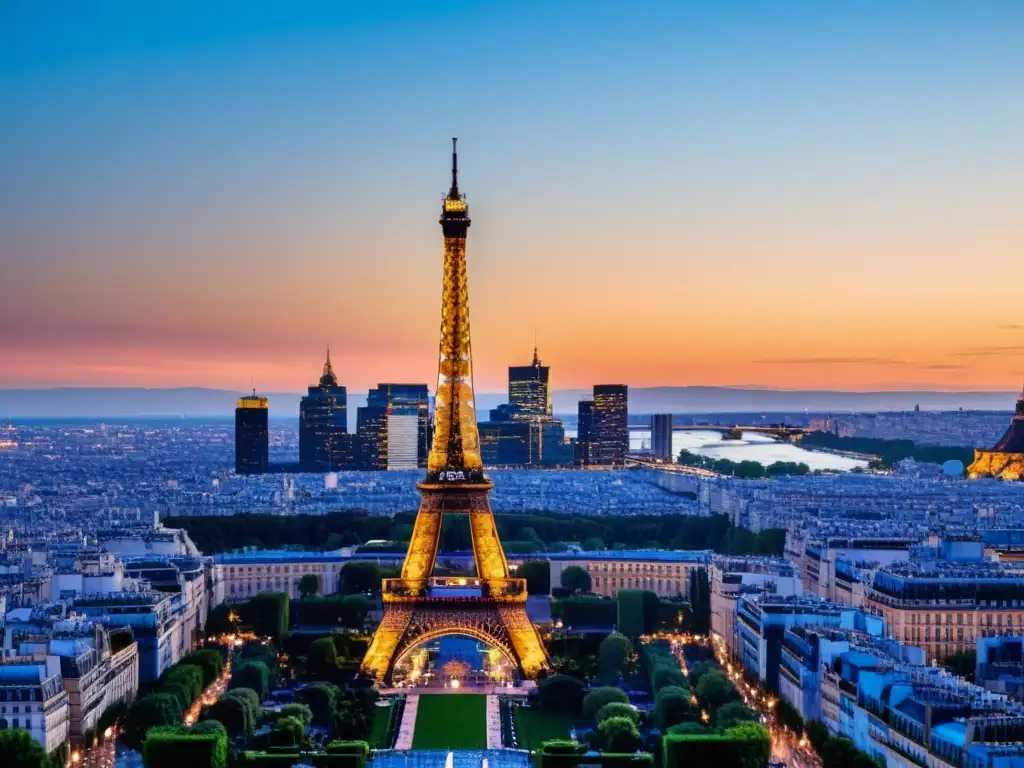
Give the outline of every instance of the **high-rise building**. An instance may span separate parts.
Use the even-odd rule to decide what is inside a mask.
[[[591,457],[590,453],[593,429],[594,409],[594,401],[588,400],[578,402],[577,440],[574,451],[574,461],[577,466],[589,466]]]
[[[628,389],[626,385],[595,385],[593,389],[594,400],[589,457],[591,466],[623,466],[629,449],[628,421]]]
[[[300,456],[300,469],[305,472],[322,472],[333,471],[351,466],[352,442],[347,429],[347,392],[345,386],[339,386],[332,366],[329,349],[318,385],[308,387],[308,394],[300,400],[299,452]]]
[[[426,465],[429,435],[429,397],[427,384],[382,383],[368,392],[367,406],[357,409],[357,436],[359,464],[363,469],[414,469]]]
[[[268,398],[256,396],[255,391],[252,396],[244,396],[238,400],[235,415],[235,470],[237,474],[259,474],[268,472],[269,455]]]
[[[654,414],[651,420],[652,439],[651,444],[651,453],[655,458],[671,460],[673,456],[672,442],[673,434],[673,416],[669,414]]]
[[[552,416],[549,385],[550,367],[541,365],[536,347],[532,363],[526,366],[510,366],[508,387],[509,403],[500,405],[490,411],[490,420],[479,424],[482,459],[487,466],[570,466],[574,460],[572,446],[566,441],[564,425]]]
[[[538,355],[538,351],[535,346],[532,364],[525,366],[509,366],[508,393],[509,405],[515,409],[515,418],[550,418],[552,414],[549,384],[550,366],[542,366]]]
[[[357,408],[356,463],[359,468],[365,470],[387,470],[387,408],[373,407],[366,406]]]

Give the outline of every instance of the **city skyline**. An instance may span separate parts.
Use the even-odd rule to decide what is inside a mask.
[[[100,11],[70,8],[52,18],[30,3],[0,9],[0,98],[9,119],[0,122],[0,247],[8,289],[0,306],[0,387],[97,386],[197,386],[301,392],[330,343],[340,383],[359,393],[382,381],[433,382],[437,348],[432,313],[437,301],[435,209],[449,136],[460,135],[464,179],[477,220],[470,259],[477,390],[501,392],[508,366],[526,364],[536,333],[556,391],[620,381],[632,387],[704,385],[793,389],[1017,391],[1024,371],[1024,321],[1017,306],[1024,227],[1012,204],[1019,198],[1024,103],[1012,73],[1024,70],[1018,36],[1024,8],[1006,2],[970,9],[951,2],[817,8],[746,3],[682,8],[652,2],[639,13],[608,5],[426,7],[285,9],[251,3],[243,15],[179,5],[158,25],[132,5],[112,3]],[[440,72],[451,69],[466,95],[438,110]],[[465,43],[453,59],[446,46],[453,35]]]

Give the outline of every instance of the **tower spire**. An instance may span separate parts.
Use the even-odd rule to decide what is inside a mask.
[[[533,359],[532,364],[535,368],[540,366],[540,361],[538,352],[537,335],[536,328],[534,334],[534,342]]]
[[[328,343],[326,350],[326,358],[323,370],[323,376],[328,377],[326,376],[334,377],[334,374],[330,354],[330,349]]]
[[[449,199],[455,199],[459,198],[458,184],[457,179],[458,170],[457,165],[457,137],[452,137],[452,176],[451,187],[448,196]]]

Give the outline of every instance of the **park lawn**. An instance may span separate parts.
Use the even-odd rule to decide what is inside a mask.
[[[579,718],[572,715],[519,706],[514,709],[514,717],[518,746],[523,749],[538,749],[543,742],[553,740],[565,740],[569,738],[569,729],[579,725]]]
[[[487,745],[486,724],[486,696],[479,694],[426,694],[419,697],[413,741],[413,750],[468,749],[472,750],[485,749]]]
[[[386,707],[374,707],[374,717],[369,740],[370,747],[374,749],[385,749],[390,747],[390,744],[383,743],[388,739],[388,728],[390,717],[395,705],[393,704]]]

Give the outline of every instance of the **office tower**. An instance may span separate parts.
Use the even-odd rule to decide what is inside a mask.
[[[299,452],[300,470],[306,472],[326,472],[346,468],[351,462],[352,443],[347,428],[347,394],[345,386],[339,386],[332,365],[328,348],[322,375],[317,385],[308,388],[308,394],[300,400]]]
[[[532,364],[525,366],[509,366],[508,392],[509,404],[516,412],[516,418],[550,418],[552,414],[549,385],[550,367],[541,365],[537,350],[535,346]]]
[[[256,396],[255,391],[252,396],[244,396],[238,400],[235,413],[235,470],[237,474],[259,474],[268,472],[269,456],[268,404],[268,398]]]
[[[578,406],[577,439],[574,451],[574,460],[576,465],[585,467],[590,465],[591,459],[591,445],[593,429],[594,409],[594,401],[579,401]]]
[[[652,435],[651,450],[652,454],[655,458],[673,460],[672,440],[673,436],[673,416],[669,414],[654,414],[651,421],[651,431]]]
[[[534,423],[526,420],[493,419],[488,422],[481,422],[478,426],[480,438],[481,457],[485,465],[492,467],[497,466],[528,466],[533,463],[532,444],[531,438],[534,431]]]
[[[435,427],[424,481],[417,485],[422,498],[400,578],[383,580],[382,591],[384,614],[363,661],[362,671],[383,683],[392,683],[396,667],[423,643],[446,635],[467,635],[490,645],[528,677],[534,678],[548,667],[547,655],[538,632],[526,614],[526,580],[511,578],[487,495],[493,485],[484,475],[475,415],[466,270],[466,236],[470,222],[466,200],[459,192],[453,139],[452,185],[444,200],[440,222],[444,236],[444,260],[438,385],[435,398]],[[445,514],[468,514],[477,578],[474,585],[480,596],[460,597],[454,603],[443,594],[447,581],[432,578]]]
[[[593,417],[591,430],[590,465],[597,466],[624,466],[629,447],[628,422],[627,418],[628,390],[627,385],[595,385],[593,389],[594,396]]]
[[[359,468],[365,470],[387,470],[387,408],[371,407],[357,408],[356,463]]]
[[[429,396],[426,384],[382,383],[368,392],[367,406],[357,409],[357,439],[360,468],[374,470],[397,469],[412,469],[425,466],[429,434]]]

